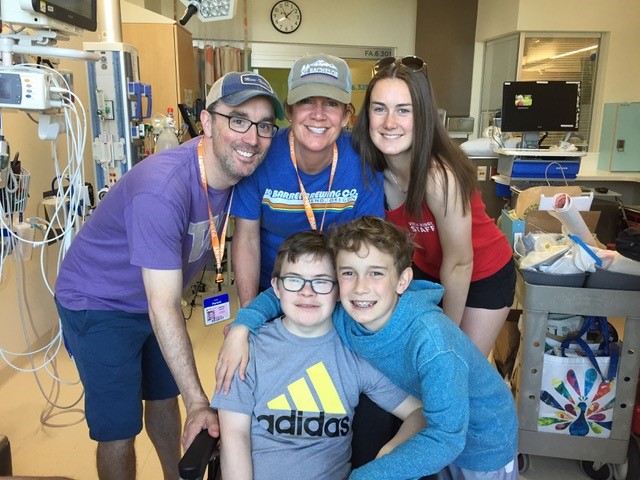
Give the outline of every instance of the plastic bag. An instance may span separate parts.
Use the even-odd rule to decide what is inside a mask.
[[[562,235],[554,235],[538,233],[529,233],[517,241],[514,249],[520,257],[518,266],[522,269],[536,270],[544,273],[559,274],[572,274],[586,272],[594,272],[596,264],[601,263],[601,261],[590,248],[580,241],[576,242]]]

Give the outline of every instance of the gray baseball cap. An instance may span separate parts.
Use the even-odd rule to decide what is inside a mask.
[[[315,54],[302,57],[296,61],[290,71],[288,79],[288,94],[287,103],[291,105],[306,98],[318,96],[330,98],[347,105],[351,102],[352,84],[351,74],[347,63],[342,59],[331,55],[321,54]]]

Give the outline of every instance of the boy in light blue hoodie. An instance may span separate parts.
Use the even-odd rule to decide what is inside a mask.
[[[427,427],[387,454],[353,471],[350,479],[409,479],[434,474],[444,479],[478,480],[482,478],[513,480],[518,478],[517,459],[517,418],[514,400],[502,378],[470,340],[437,306],[443,292],[442,286],[425,281],[411,281],[412,242],[405,232],[392,224],[376,217],[364,217],[335,228],[330,237],[335,260],[341,300],[333,314],[334,327],[347,346],[366,359],[404,390],[421,399]],[[223,348],[216,368],[217,388],[226,388],[237,366],[241,363],[240,378],[244,376],[247,329],[256,332],[258,327],[279,313],[279,303],[272,291],[266,291],[238,314]]]
[[[228,394],[215,394],[211,405],[218,410],[222,440],[220,445],[222,477],[226,480],[267,480],[287,478],[293,480],[345,480],[349,475],[354,413],[360,394],[364,392],[379,406],[404,421],[396,436],[381,448],[382,454],[390,451],[424,427],[424,420],[420,413],[421,402],[402,390],[343,344],[332,324],[332,316],[338,297],[334,262],[326,235],[315,231],[303,231],[290,236],[280,246],[275,261],[271,283],[285,314],[261,326],[259,334],[250,336],[250,358],[244,382],[235,377]]]

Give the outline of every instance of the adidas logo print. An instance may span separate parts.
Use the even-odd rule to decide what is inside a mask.
[[[335,387],[323,362],[319,362],[306,370],[312,385],[322,405],[322,409],[325,413],[332,414],[346,414],[346,411],[339,397]],[[288,385],[288,391],[294,403],[295,409],[307,412],[319,412],[321,411],[313,397],[311,390],[305,378],[304,377]],[[285,394],[282,394],[267,403],[268,407],[273,410],[293,410],[294,408],[289,403]]]
[[[306,369],[310,386],[305,376],[288,385],[287,390],[293,404],[291,404],[286,394],[281,394],[267,403],[268,409],[286,411],[288,414],[278,415],[261,415],[256,418],[271,434],[280,434],[336,437],[348,435],[350,431],[350,420],[333,382],[324,364],[320,362]],[[320,407],[312,394],[311,386],[315,392],[320,402]],[[309,416],[309,413],[319,414]]]

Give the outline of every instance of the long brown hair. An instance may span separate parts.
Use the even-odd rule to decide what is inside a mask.
[[[368,164],[373,170],[382,171],[389,166],[383,154],[374,144],[369,133],[369,110],[372,89],[380,79],[396,78],[405,82],[410,92],[413,109],[413,139],[411,155],[410,180],[407,194],[406,209],[411,216],[422,217],[422,204],[426,197],[426,189],[428,174],[438,174],[442,176],[446,200],[449,188],[447,170],[454,176],[465,214],[469,211],[471,196],[476,188],[476,177],[473,165],[461,149],[450,138],[439,117],[436,102],[428,76],[424,70],[414,70],[396,61],[391,65],[378,71],[368,85],[362,109],[353,128],[352,141],[355,149],[359,154],[364,164]],[[445,214],[448,206],[445,202]]]

